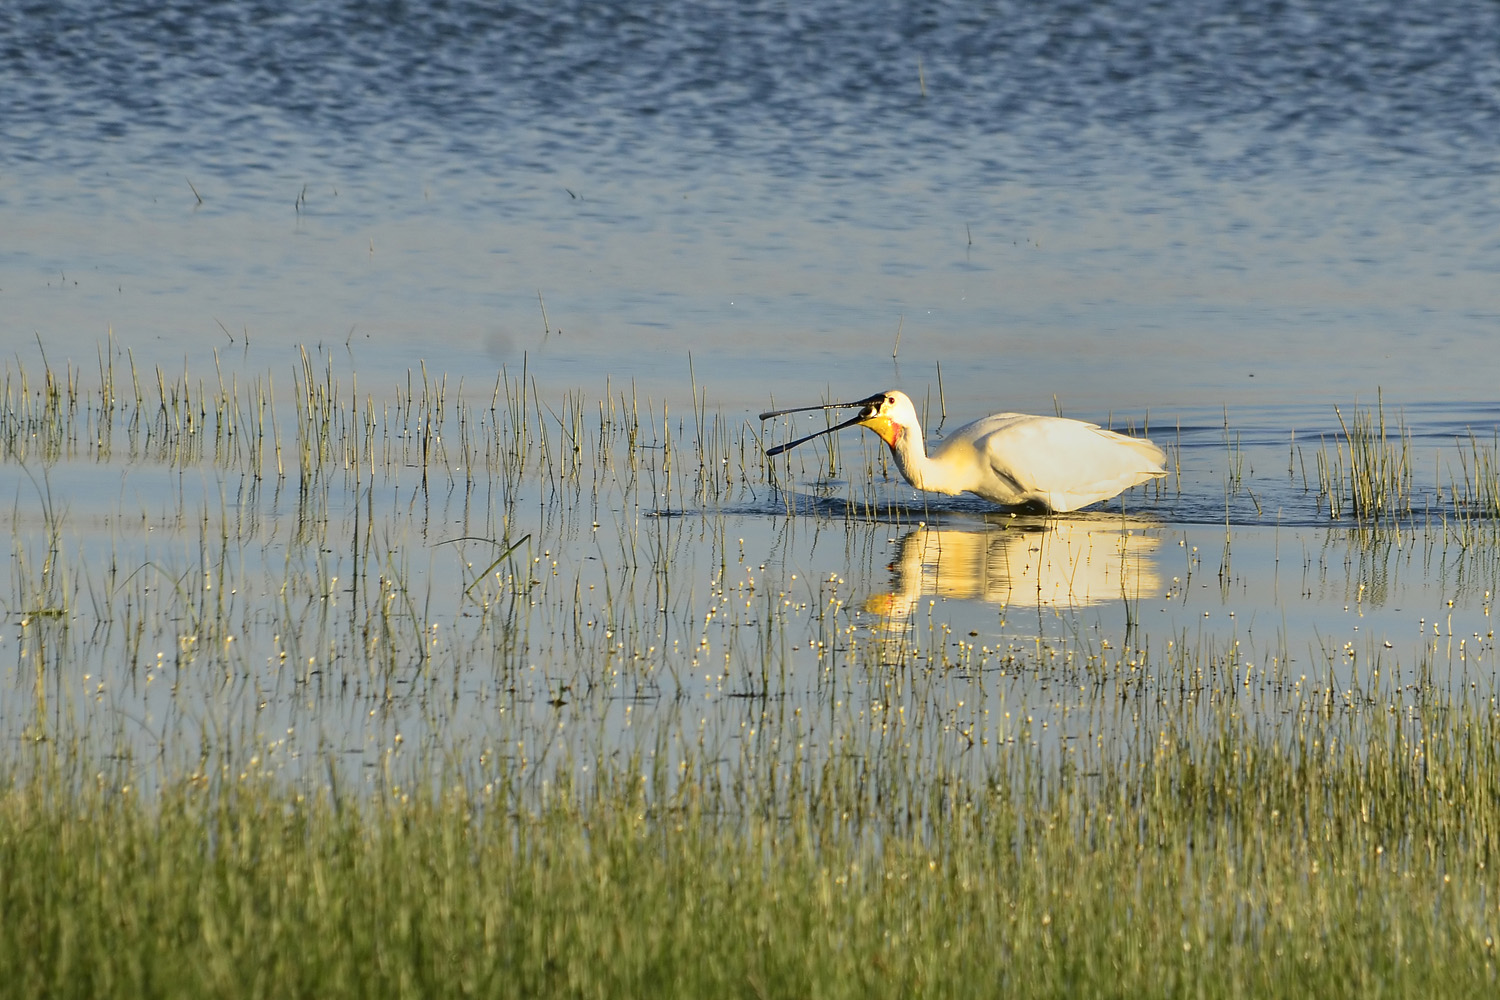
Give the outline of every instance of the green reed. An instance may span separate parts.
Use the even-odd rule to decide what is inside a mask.
[[[1466,439],[1457,440],[1451,457],[1441,449],[1433,454],[1434,472],[1431,484],[1418,485],[1412,433],[1403,420],[1390,427],[1382,405],[1373,410],[1356,409],[1347,422],[1341,409],[1334,407],[1342,437],[1335,437],[1332,450],[1322,446],[1316,456],[1318,495],[1333,520],[1349,517],[1362,526],[1380,529],[1396,529],[1419,518],[1437,519],[1465,545],[1482,542],[1479,532],[1491,532],[1500,515],[1500,440],[1482,441],[1472,430]]]
[[[289,378],[196,382],[158,372],[121,395],[112,373],[93,396],[76,374],[6,372],[3,461],[32,484],[12,512],[13,560],[5,592],[8,746],[0,757],[0,993],[19,996],[494,995],[1486,995],[1496,988],[1497,723],[1493,671],[1482,658],[1455,688],[1437,658],[1404,664],[1380,648],[1330,649],[1294,672],[1283,649],[1263,657],[1210,634],[1141,635],[1138,609],[1119,634],[1070,625],[1021,631],[1000,610],[992,635],[964,635],[930,599],[899,625],[876,629],[860,603],[885,577],[846,582],[848,566],[884,563],[875,539],[911,526],[876,495],[877,446],[842,517],[727,519],[722,510],[756,491],[768,466],[745,426],[710,413],[695,385],[690,416],[608,385],[602,400],[545,396],[527,370],[499,373],[486,407],[425,369],[378,395],[304,353]],[[51,484],[73,462],[104,461],[169,471],[164,492],[98,527]],[[184,493],[184,460],[207,485]]]
[[[1339,407],[1334,408],[1344,438],[1336,441],[1333,455],[1321,449],[1318,456],[1319,490],[1328,503],[1330,516],[1336,520],[1348,514],[1360,522],[1385,520],[1410,515],[1413,511],[1413,476],[1411,462],[1411,435],[1402,421],[1391,434],[1388,430],[1383,405],[1378,405],[1374,411],[1356,409],[1348,423]]]
[[[1457,516],[1461,519],[1500,519],[1500,429],[1485,444],[1471,431],[1466,441],[1457,441],[1459,472],[1449,480]]]
[[[725,774],[720,748],[691,749],[669,770],[661,755],[599,760],[589,783],[528,784],[512,759],[438,764],[437,780],[405,782],[390,772],[370,799],[280,782],[240,763],[210,758],[148,800],[124,777],[89,770],[50,748],[11,757],[0,802],[0,899],[8,918],[0,942],[9,995],[587,995],[1062,996],[1155,995],[1485,996],[1497,988],[1495,866],[1500,860],[1500,807],[1492,787],[1500,735],[1494,708],[1477,712],[1426,689],[1401,713],[1383,704],[1309,705],[1277,735],[1257,735],[1228,701],[1208,706],[1208,726],[1171,727],[1058,768],[1022,740],[999,754],[981,775],[967,776],[956,743],[911,752],[933,722],[898,721],[895,739],[847,731],[824,756],[768,757],[743,744]]]

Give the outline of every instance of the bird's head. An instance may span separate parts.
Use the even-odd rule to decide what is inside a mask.
[[[760,414],[760,419],[765,420],[788,413],[859,407],[859,412],[849,419],[796,440],[766,449],[767,456],[775,456],[806,442],[851,426],[865,426],[871,428],[892,448],[904,439],[909,431],[919,426],[916,412],[909,398],[899,390],[888,390],[855,402],[824,404],[767,411]]]
[[[882,392],[862,401],[862,408],[855,422],[872,430],[894,449],[907,433],[919,423],[912,401],[903,393],[895,389]]]

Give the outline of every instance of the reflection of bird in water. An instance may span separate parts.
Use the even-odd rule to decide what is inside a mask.
[[[1039,519],[1029,524],[1013,521],[1010,526],[979,530],[920,527],[900,538],[893,564],[893,593],[871,595],[864,608],[894,624],[904,624],[928,595],[1028,607],[1081,607],[1113,600],[1132,600],[1162,589],[1153,558],[1160,539],[1146,532],[1150,524],[1109,519]]]
[[[1065,418],[1009,413],[995,414],[958,428],[927,454],[918,417],[911,400],[901,391],[889,390],[857,402],[769,411],[759,415],[762,420],[790,412],[860,406],[857,416],[818,433],[767,450],[770,457],[821,435],[854,425],[870,427],[887,443],[902,474],[915,488],[950,495],[969,492],[1003,506],[1033,506],[1056,512],[1068,512],[1112,497],[1133,486],[1166,475],[1163,451],[1147,439],[1129,437],[1086,422]]]

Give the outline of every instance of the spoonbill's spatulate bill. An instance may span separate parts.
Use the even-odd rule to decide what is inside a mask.
[[[1087,422],[1066,418],[999,412],[956,429],[928,455],[917,413],[909,397],[897,390],[889,390],[855,402],[775,410],[759,414],[762,420],[791,412],[859,406],[857,416],[819,432],[767,450],[771,457],[819,436],[855,425],[871,428],[887,444],[902,475],[914,488],[950,495],[968,492],[1000,505],[1041,507],[1054,512],[1072,511],[1108,499],[1133,486],[1167,474],[1162,450],[1149,440],[1122,435]]]

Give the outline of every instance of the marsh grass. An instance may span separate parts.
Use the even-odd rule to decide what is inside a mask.
[[[1411,459],[1411,436],[1403,421],[1399,422],[1393,436],[1388,430],[1383,404],[1373,411],[1356,408],[1350,422],[1346,422],[1341,409],[1334,408],[1344,438],[1336,440],[1333,454],[1320,450],[1318,460],[1320,492],[1327,498],[1331,518],[1338,519],[1348,514],[1360,521],[1381,521],[1412,514],[1413,478]]]
[[[1458,517],[1465,520],[1478,519],[1500,519],[1500,429],[1496,429],[1489,442],[1482,442],[1471,430],[1466,441],[1457,441],[1459,468],[1457,472],[1450,475],[1449,486]]]
[[[1227,702],[1214,707],[1212,727],[1164,731],[1079,766],[1052,767],[1024,743],[1004,753],[980,779],[965,778],[949,754],[920,756],[860,747],[852,736],[819,764],[794,758],[787,769],[744,756],[729,782],[708,756],[691,756],[672,775],[640,758],[604,762],[587,787],[562,782],[538,792],[503,764],[483,776],[384,788],[359,801],[216,767],[168,784],[149,802],[121,779],[90,775],[49,750],[14,759],[0,801],[0,959],[9,996],[897,996],[1491,996],[1495,988],[1500,807],[1493,786],[1500,737],[1495,718],[1423,690],[1405,714],[1377,702],[1308,710],[1278,739],[1255,736]]]
[[[1373,410],[1356,408],[1347,421],[1341,409],[1334,407],[1339,429],[1331,450],[1325,442],[1316,455],[1319,500],[1332,520],[1352,519],[1358,525],[1381,532],[1406,530],[1419,521],[1437,522],[1463,545],[1491,545],[1500,516],[1500,440],[1483,441],[1472,431],[1456,441],[1451,455],[1440,448],[1432,453],[1433,481],[1419,485],[1416,474],[1417,459],[1412,433],[1402,417],[1389,426],[1382,402]],[[1298,452],[1294,437],[1291,452]]]
[[[884,584],[885,537],[923,515],[890,504],[883,451],[861,436],[782,469],[843,469],[851,499],[781,518],[752,429],[711,412],[695,381],[687,417],[630,389],[546,398],[527,369],[501,372],[484,401],[424,369],[379,394],[304,352],[287,378],[115,372],[113,344],[92,390],[78,371],[5,372],[0,442],[17,482],[7,589],[0,828],[0,995],[287,996],[1487,995],[1494,991],[1500,830],[1493,634],[1412,666],[1332,643],[1295,673],[1283,648],[1263,658],[1209,634],[1142,635],[1142,598],[1125,612],[1124,640],[1063,613],[962,635],[932,600],[898,628],[876,629],[856,598]],[[99,518],[62,482],[102,464],[144,477],[157,493]],[[1353,570],[1375,581],[1384,533],[1375,532]],[[1471,474],[1492,476],[1491,452],[1473,444]],[[855,587],[843,573],[878,566]]]

